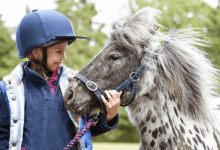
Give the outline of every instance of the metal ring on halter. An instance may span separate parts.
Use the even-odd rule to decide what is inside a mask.
[[[135,74],[135,72],[133,72],[130,74],[130,78],[132,78]]]
[[[87,81],[86,86],[89,90],[94,92],[95,91],[99,88],[98,87],[96,83],[92,81]],[[90,88],[88,84],[90,84],[91,83],[94,85],[96,86],[94,88]]]
[[[144,59],[147,63],[149,58],[146,56],[142,58],[141,63],[142,65],[144,61]]]

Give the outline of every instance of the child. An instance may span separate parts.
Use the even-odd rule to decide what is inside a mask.
[[[27,57],[29,60],[18,65],[9,76],[4,77],[0,84],[0,149],[21,150],[60,150],[64,148],[77,133],[76,129],[81,130],[91,116],[90,114],[83,115],[79,117],[64,108],[63,97],[65,90],[70,80],[75,72],[73,70],[62,65],[62,63],[66,58],[66,52],[68,45],[74,42],[77,38],[82,39],[86,39],[88,37],[76,36],[70,21],[66,16],[56,11],[50,10],[44,10],[42,11],[34,10],[23,18],[17,29],[16,40],[18,55],[20,59]],[[117,112],[120,104],[120,98],[121,92],[119,93],[115,91],[106,91],[107,97],[113,99],[108,102],[102,97],[103,102],[106,106],[107,111],[107,115],[99,114],[99,120],[96,126],[87,131],[72,149],[78,150],[81,149],[92,149],[92,142],[91,135],[94,136],[104,133],[116,127],[119,120]]]

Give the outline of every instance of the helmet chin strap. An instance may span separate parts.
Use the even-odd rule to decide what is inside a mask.
[[[42,65],[47,72],[49,71],[47,67],[47,47],[43,47],[43,59],[42,63],[43,61]]]
[[[43,47],[42,50],[43,48],[43,60],[41,61],[33,60],[29,60],[32,61],[37,64],[43,66],[44,70],[46,71],[46,75],[50,77],[52,74],[51,70],[50,72],[49,69],[47,67],[47,47]]]

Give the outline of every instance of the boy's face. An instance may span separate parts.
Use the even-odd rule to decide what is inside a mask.
[[[61,43],[51,46],[47,48],[47,66],[50,71],[53,72],[56,70],[57,66],[59,66],[66,58],[66,51],[68,47],[68,42],[65,42]]]

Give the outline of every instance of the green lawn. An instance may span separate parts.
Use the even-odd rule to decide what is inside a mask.
[[[138,150],[139,146],[139,143],[101,143],[93,142],[93,149],[96,150]]]

